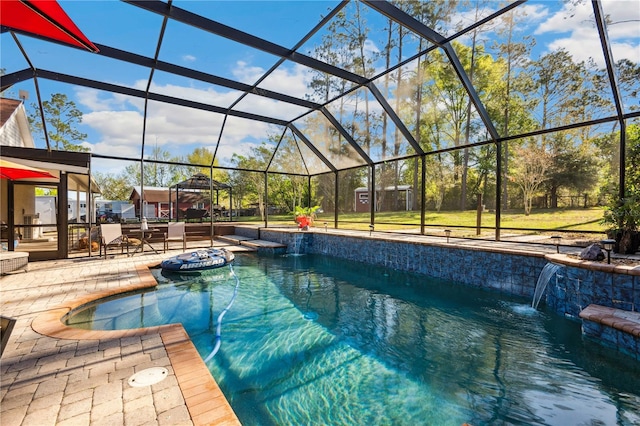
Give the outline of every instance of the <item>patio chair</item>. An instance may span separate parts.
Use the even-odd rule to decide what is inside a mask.
[[[102,256],[103,247],[105,258],[107,254],[107,250],[109,246],[119,246],[121,249],[121,253],[124,253],[125,246],[127,250],[127,254],[129,254],[129,240],[127,236],[123,235],[121,224],[117,223],[118,224],[100,224],[100,231],[101,235],[100,242],[100,256]]]
[[[164,251],[166,252],[168,249],[169,241],[182,241],[183,245],[183,251],[186,251],[186,231],[184,222],[169,222],[168,225],[167,231],[164,235]]]

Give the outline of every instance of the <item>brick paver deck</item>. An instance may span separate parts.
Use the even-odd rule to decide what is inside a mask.
[[[157,264],[172,253],[157,255],[146,254],[132,257],[118,255],[107,260],[94,258],[30,263],[28,272],[0,277],[1,315],[18,319],[0,362],[0,422],[1,426],[34,425],[40,426],[51,425],[239,425],[239,421],[181,325],[177,324],[136,330],[114,331],[90,331],[65,327],[59,320],[69,309],[108,294],[156,284],[146,266]],[[169,372],[168,377],[159,383],[143,387],[131,387],[127,381],[135,372],[152,367],[165,367]]]

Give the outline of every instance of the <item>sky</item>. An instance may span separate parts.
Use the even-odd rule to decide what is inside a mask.
[[[77,128],[88,135],[84,144],[95,153],[112,156],[140,158],[144,110],[144,99],[62,83],[40,78],[38,84],[44,101],[54,93],[65,93],[83,113],[83,123]],[[174,5],[290,49],[310,31],[339,2],[335,1],[193,1],[175,0]],[[253,84],[280,59],[264,52],[206,33],[183,24],[169,21],[158,58],[163,61],[248,84]],[[578,60],[592,60],[601,67],[604,63],[599,38],[594,27],[590,3],[545,1],[529,1],[517,9],[527,13],[519,22],[520,34],[529,34],[537,42],[531,54],[535,58],[558,49],[566,49]],[[80,0],[59,2],[83,33],[93,42],[149,57],[154,56],[162,22],[162,17],[121,2]],[[147,106],[145,157],[155,146],[174,155],[184,155],[200,145],[215,151],[223,121],[223,115],[152,101]],[[105,58],[86,52],[18,34],[18,39],[35,67],[143,90],[148,86],[149,69]],[[609,36],[615,61],[625,58],[640,63],[640,0],[604,0],[603,7],[611,22]],[[152,92],[213,104],[227,109],[238,99],[240,92],[156,71],[151,86]],[[220,165],[230,166],[233,153],[246,155],[270,134],[283,132],[281,127],[238,118],[229,118],[225,124],[223,136],[217,153]],[[313,73],[303,65],[285,62],[257,87],[305,99]],[[289,121],[304,113],[306,108],[251,95],[234,107],[239,110]],[[24,69],[28,65],[8,32],[0,36],[0,67],[9,73]],[[369,54],[382,49],[385,20],[371,10],[366,13],[367,24],[374,30],[365,43]],[[37,101],[33,79],[11,88],[4,96],[17,98],[20,90],[28,91],[27,110]],[[470,24],[475,16],[473,10],[460,10],[450,19],[454,23]],[[97,170],[115,172],[127,165],[116,161],[97,162]],[[324,29],[303,45],[299,52],[308,55],[321,40]],[[483,16],[498,9],[499,3],[487,3],[482,10]],[[497,37],[488,24],[486,37]],[[456,30],[452,27],[444,35],[452,35]],[[45,147],[40,139],[37,147]],[[416,53],[408,49],[406,55]]]

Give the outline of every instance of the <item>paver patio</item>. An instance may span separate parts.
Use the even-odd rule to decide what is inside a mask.
[[[106,259],[83,259],[50,261],[31,263],[28,272],[7,275],[0,278],[1,315],[18,319],[0,362],[1,383],[0,390],[0,422],[3,426],[24,425],[159,425],[240,424],[181,325],[172,325],[139,330],[97,332],[65,328],[59,320],[60,312],[94,298],[96,294],[153,284],[146,266],[156,264],[173,253],[128,257],[120,255]],[[134,373],[150,367],[165,367],[169,372],[168,377],[159,383],[142,387],[131,387],[127,381]]]

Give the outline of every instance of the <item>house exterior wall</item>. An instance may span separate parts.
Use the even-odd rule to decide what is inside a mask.
[[[35,146],[29,129],[26,111],[23,104],[18,105],[9,118],[0,129],[0,146],[9,146],[33,148]]]

